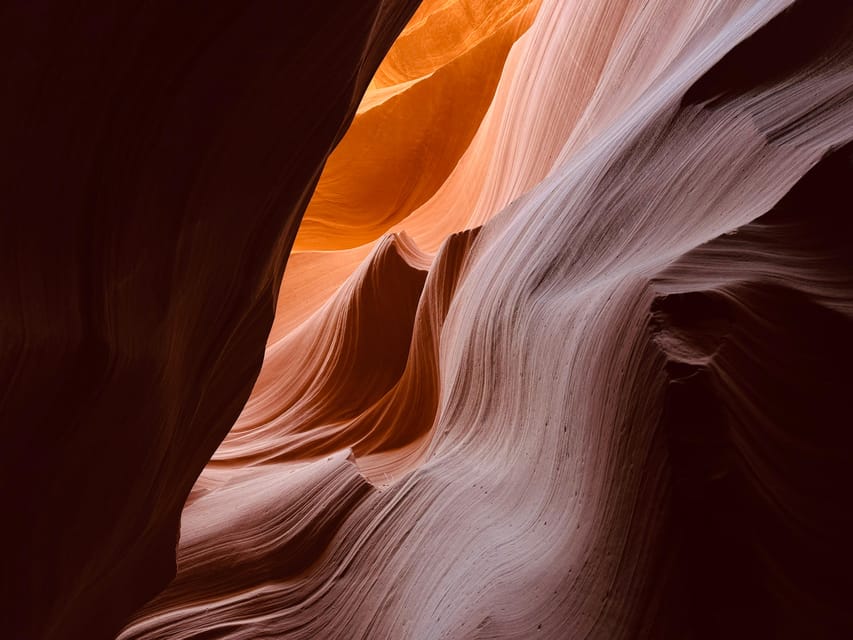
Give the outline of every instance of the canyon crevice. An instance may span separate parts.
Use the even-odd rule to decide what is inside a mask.
[[[853,238],[849,186],[853,180],[853,5],[832,0],[378,0],[330,5],[255,2],[202,9],[155,4],[117,9],[21,8],[5,23],[8,73],[17,89],[5,130],[16,163],[6,177],[12,214],[3,218],[3,500],[11,509],[3,612],[14,637],[159,639],[756,638],[853,637],[853,519],[847,506],[853,461],[849,391],[853,386]]]

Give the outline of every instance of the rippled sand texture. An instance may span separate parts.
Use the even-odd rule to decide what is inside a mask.
[[[329,161],[300,230],[261,375],[238,422],[205,468],[183,513],[177,578],[128,625],[121,638],[831,638],[851,635],[851,450],[849,392],[853,387],[853,224],[849,215],[853,126],[853,7],[833,1],[543,0],[538,8],[528,3],[431,2],[423,6],[383,64],[351,129]]]

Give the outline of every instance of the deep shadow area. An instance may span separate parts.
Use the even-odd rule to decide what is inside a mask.
[[[685,543],[682,575],[689,594],[692,631],[697,638],[841,638],[853,635],[853,616],[848,605],[853,594],[853,516],[847,506],[853,485],[853,410],[849,401],[853,382],[853,320],[848,313],[853,306],[853,238],[849,216],[849,186],[853,177],[853,145],[849,144],[824,158],[773,210],[742,230],[751,239],[752,254],[739,256],[751,276],[718,289],[663,296],[655,302],[653,323],[656,339],[669,359],[670,382],[663,421],[670,443],[675,490],[674,509]],[[776,259],[780,268],[803,255],[811,256],[814,271],[787,286],[768,280],[769,266]],[[685,257],[682,262],[700,261],[712,251],[736,250],[738,239],[723,237]]]

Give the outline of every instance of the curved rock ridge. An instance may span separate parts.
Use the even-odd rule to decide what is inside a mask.
[[[853,6],[831,0],[597,1],[542,0],[531,26],[511,47],[489,106],[460,158],[435,192],[377,244],[299,256],[304,268],[319,274],[311,301],[296,299],[285,283],[278,304],[301,309],[271,333],[264,368],[243,413],[201,476],[183,514],[177,578],[130,622],[119,638],[555,638],[841,638],[853,635],[851,534],[849,406],[853,272],[849,211],[853,109]],[[389,65],[374,81],[391,102],[435,62],[414,70]],[[413,47],[430,20],[420,13],[399,44]],[[437,16],[455,5],[448,1],[428,5]],[[297,279],[310,290],[308,270]],[[455,49],[435,59],[458,59]]]
[[[182,507],[199,473],[240,413],[260,368],[283,270],[303,211],[330,151],[343,134],[383,56],[416,9],[417,0],[379,0],[299,3],[271,1],[199,3],[154,1],[141,3],[47,1],[4,5],[0,28],[4,85],[2,144],[5,155],[0,223],[0,345],[0,428],[0,495],[5,509],[3,586],[0,613],[4,637],[26,639],[113,638],[132,612],[164,588],[175,574],[175,550]]]
[[[423,268],[427,259],[404,236],[386,235],[368,259],[333,298],[308,323],[269,350],[265,366],[245,410],[208,465],[198,484],[202,489],[210,478],[226,476],[231,469],[270,462],[296,461],[322,456],[347,447],[352,449],[364,474],[383,483],[401,472],[394,466],[415,458],[434,420],[438,401],[438,345],[441,328],[476,230],[451,235],[437,253],[427,273]]]
[[[322,455],[336,449],[334,433],[343,430],[364,411],[378,402],[399,379],[406,366],[417,309],[426,277],[425,258],[400,235],[383,238],[368,259],[329,303],[299,330],[267,352],[266,366],[243,413],[211,462],[247,462],[260,455],[260,460]],[[273,445],[275,437],[283,440],[279,446]]]
[[[435,215],[420,225],[412,225],[407,218],[431,198],[466,151],[497,90],[505,60],[534,17],[539,0],[438,0],[423,3],[385,58],[362,101],[353,124],[331,156],[311,200],[295,242],[295,252],[285,277],[270,342],[277,340],[303,322],[324,303],[365,258],[378,238],[388,230],[405,231],[432,253],[450,233],[478,226],[482,222],[470,223],[463,208],[453,208],[437,229]]]

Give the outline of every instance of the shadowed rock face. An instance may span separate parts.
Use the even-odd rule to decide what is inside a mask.
[[[845,604],[851,592],[853,518],[842,505],[850,488],[851,447],[849,390],[853,387],[853,375],[846,364],[853,355],[853,239],[846,201],[853,174],[853,147],[849,144],[828,154],[768,213],[730,236],[721,237],[687,254],[662,275],[663,288],[693,284],[690,291],[662,296],[654,304],[656,338],[669,358],[670,381],[664,423],[671,441],[677,521],[684,529],[683,567],[698,637],[844,637],[853,625],[853,618]]]
[[[10,136],[21,162],[6,178],[21,214],[5,218],[7,327],[2,488],[12,514],[10,576],[25,585],[26,605],[9,609],[24,636],[141,639],[626,639],[853,637],[850,494],[853,459],[849,402],[853,348],[853,224],[849,215],[853,105],[853,5],[829,0],[594,0],[426,0],[419,8],[386,3],[298,8],[258,3],[196,15],[180,8],[97,15],[19,14],[14,38],[50,40],[31,55],[11,41],[22,97]],[[280,276],[307,200],[308,212],[282,285]],[[353,124],[322,173],[323,161],[355,112]],[[91,42],[81,48],[62,32]]]
[[[181,507],[195,479],[240,412],[260,367],[282,273],[299,221],[328,153],[343,133],[376,67],[419,3],[415,0],[361,0],[349,2],[89,3],[39,2],[8,5],[0,22],[3,76],[7,87],[2,128],[4,155],[0,305],[3,309],[1,378],[3,439],[0,489],[6,510],[3,633],[16,638],[111,638],[131,612],[166,585],[173,575]]]

